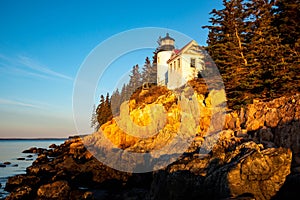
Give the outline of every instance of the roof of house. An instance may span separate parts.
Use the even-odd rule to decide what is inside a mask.
[[[177,54],[182,50],[180,49],[174,49],[174,53]]]
[[[170,59],[166,62],[168,63],[170,62],[179,56],[184,53],[193,45],[198,45],[196,41],[194,40],[191,41],[185,45],[185,46],[180,49],[174,49]]]

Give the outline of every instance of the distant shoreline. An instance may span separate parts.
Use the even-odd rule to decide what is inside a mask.
[[[0,138],[0,142],[2,140],[66,140],[74,138],[78,138],[86,136],[87,135],[71,135],[71,136],[64,138]]]
[[[7,140],[66,140],[70,138],[0,138],[0,141]]]

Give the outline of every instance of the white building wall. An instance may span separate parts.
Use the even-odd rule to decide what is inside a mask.
[[[170,58],[172,53],[172,51],[162,51],[157,54],[157,84],[160,85],[167,86],[168,80],[168,66],[167,62]]]
[[[168,66],[169,73],[168,74],[168,79],[169,81],[167,87],[170,89],[174,89],[179,87],[183,85],[182,72],[182,60],[180,57],[179,60],[180,64],[178,64],[178,58],[176,58],[176,59],[169,63]]]
[[[174,89],[182,86],[188,82],[190,80],[198,76],[198,72],[203,70],[205,65],[204,64],[203,58],[201,55],[189,54],[184,54],[180,56],[179,55],[180,61],[180,68],[178,68],[178,58],[174,59],[173,61],[168,64],[168,71],[169,69],[168,77],[168,82],[167,87],[170,89]],[[191,67],[191,58],[195,58],[195,68]],[[176,67],[174,67],[174,61],[176,61]]]
[[[199,71],[202,71],[204,69],[204,65],[203,58],[201,55],[189,54],[184,54],[183,57],[184,62],[185,60],[183,78],[185,79],[185,83],[186,82],[196,77],[197,77]],[[191,67],[191,60],[192,58],[195,59],[195,68]]]
[[[184,64],[183,68],[184,66],[183,74],[183,78],[185,81],[186,82],[191,79],[195,77],[196,75],[196,68],[194,68],[190,67],[191,63],[191,58],[195,58],[193,56],[186,54],[184,55],[183,56]]]

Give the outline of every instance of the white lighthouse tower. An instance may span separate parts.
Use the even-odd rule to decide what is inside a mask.
[[[157,84],[160,85],[167,86],[168,80],[168,64],[167,62],[170,58],[173,51],[175,47],[174,45],[175,41],[174,39],[170,37],[168,33],[167,33],[165,37],[163,38],[160,37],[158,41],[159,46],[156,50],[157,54]]]

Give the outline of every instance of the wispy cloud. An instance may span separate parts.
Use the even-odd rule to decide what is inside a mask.
[[[3,60],[11,62],[12,60],[8,57],[3,54],[0,53],[0,59]]]
[[[0,66],[2,66],[6,72],[10,72],[24,75],[28,76],[32,76],[46,79],[53,78],[58,78],[68,80],[73,80],[73,78],[71,77],[55,71],[33,59],[29,57],[21,55],[14,59],[2,54],[0,54],[0,62],[1,60]]]
[[[42,109],[42,107],[38,105],[25,102],[13,100],[0,98],[0,105],[10,105],[19,106],[33,108]]]
[[[45,75],[29,71],[27,71],[23,69],[9,65],[4,63],[0,63],[0,72],[4,73],[8,73],[12,75],[14,75],[18,74],[28,76],[32,76],[44,79],[50,79],[50,77]]]
[[[19,56],[19,62],[23,65],[33,70],[41,73],[44,74],[52,76],[69,80],[74,80],[70,77],[65,75],[54,71],[45,66],[30,58],[25,56]]]

